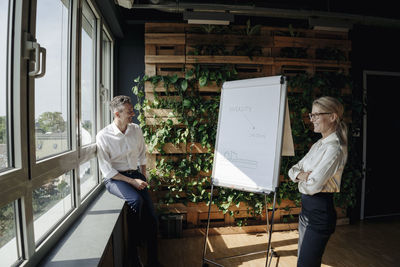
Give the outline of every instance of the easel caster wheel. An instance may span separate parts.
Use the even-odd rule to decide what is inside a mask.
[[[274,250],[272,253],[272,257],[278,257],[278,255]]]

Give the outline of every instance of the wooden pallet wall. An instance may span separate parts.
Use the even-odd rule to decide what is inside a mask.
[[[255,36],[208,34],[189,33],[193,26],[188,24],[160,23],[147,23],[145,31],[145,62],[147,75],[165,75],[176,73],[189,64],[235,64],[238,69],[240,78],[250,78],[284,74],[288,75],[307,72],[312,74],[323,71],[341,71],[348,74],[351,64],[349,56],[351,48],[351,42],[348,38],[347,33],[309,30],[296,30],[295,34],[302,37],[293,37],[287,28],[261,27],[261,35]],[[255,44],[261,48],[263,55],[250,58],[246,56],[192,55],[193,47],[200,44],[214,45],[219,44],[224,45],[227,51],[232,51],[234,46],[245,43]],[[316,50],[327,48],[338,49],[343,52],[344,61],[317,59]],[[306,58],[289,58],[281,57],[282,50],[289,47],[293,48],[304,49],[306,53]],[[243,27],[237,26],[238,31]]]
[[[303,73],[314,74],[327,71],[349,73],[351,66],[349,59],[351,44],[347,33],[298,29],[294,31],[288,28],[282,28],[262,26],[260,35],[254,36],[239,35],[231,33],[225,34],[211,34],[199,33],[195,31],[195,26],[181,23],[146,23],[145,30],[145,74],[149,76],[160,75],[176,75],[183,77],[185,68],[190,70],[196,63],[209,66],[227,64],[234,65],[240,79],[280,75],[290,76]],[[178,213],[183,213],[188,227],[203,226],[207,217],[208,207],[204,204],[196,204],[190,203],[186,205],[181,204],[161,205],[158,208]],[[245,204],[238,207],[232,207],[231,210],[235,212],[235,219],[228,214],[224,214],[214,206],[211,209],[211,224],[215,226],[234,225],[236,220],[246,219],[250,221],[266,222],[265,211],[263,216],[255,217],[248,213],[248,208]],[[195,153],[207,153],[207,149],[198,143],[183,145],[166,144],[163,149],[168,155],[162,155],[156,150],[149,154],[149,168],[154,167],[155,160],[164,157],[175,157],[184,156],[186,152]],[[239,46],[245,44],[257,45],[261,54],[250,57],[241,55],[195,55],[195,47],[202,45],[213,45],[231,53]],[[293,201],[284,200],[276,209],[274,222],[279,223],[292,222],[299,214],[300,208],[295,205]],[[171,117],[171,110],[166,109],[146,110],[146,124],[155,126],[164,121],[171,119],[175,127],[182,127],[176,118]],[[342,52],[341,60],[325,60],[318,57],[320,50],[329,49]],[[156,88],[148,81],[145,85],[145,98],[154,101],[154,92],[162,93],[166,90],[161,83]],[[220,92],[220,87],[214,83],[198,89],[204,98]],[[302,53],[303,58],[287,57],[291,52]],[[157,203],[162,192],[155,192],[152,199]],[[338,218],[344,218],[345,214],[338,208]],[[245,26],[233,26],[238,31],[245,30]],[[343,93],[351,93],[350,88],[343,88]],[[296,92],[296,87],[290,89]],[[175,97],[170,95],[162,97]],[[173,92],[173,87],[168,89]]]

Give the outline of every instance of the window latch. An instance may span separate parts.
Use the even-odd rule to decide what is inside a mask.
[[[30,33],[25,33],[24,40],[25,47],[24,52],[24,59],[26,59],[30,61],[30,62],[34,64],[34,70],[33,70],[29,72],[29,76],[36,78],[39,78],[44,76],[46,71],[46,50],[45,48],[40,46],[40,44],[36,42],[36,41]],[[31,58],[31,53],[35,54],[33,58]]]

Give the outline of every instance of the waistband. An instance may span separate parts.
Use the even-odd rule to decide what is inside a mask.
[[[139,170],[137,169],[135,170],[129,170],[123,171],[119,171],[119,173],[124,174],[130,174],[130,175],[134,174],[139,173]]]
[[[328,192],[320,192],[318,193],[317,193],[313,195],[302,194],[302,197],[312,197],[327,198],[332,198],[334,195],[334,193]]]

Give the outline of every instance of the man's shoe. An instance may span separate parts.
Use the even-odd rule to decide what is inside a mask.
[[[164,265],[163,265],[159,262],[158,261],[155,263],[147,264],[146,267],[164,267]]]
[[[133,252],[131,256],[132,258],[132,267],[144,267],[144,266],[140,258],[137,247],[135,247]]]
[[[144,266],[139,257],[136,258],[136,260],[135,258],[132,266],[135,267],[144,267]]]

